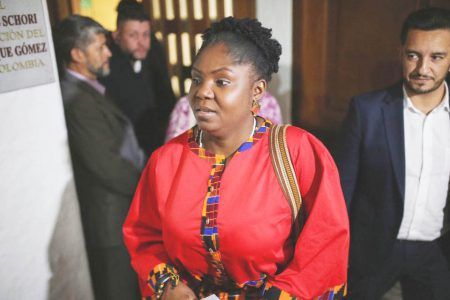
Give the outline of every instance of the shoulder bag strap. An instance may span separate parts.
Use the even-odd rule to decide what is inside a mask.
[[[270,130],[269,141],[270,156],[274,170],[285,197],[287,200],[291,209],[292,215],[292,237],[294,244],[296,241],[300,233],[303,221],[302,218],[302,200],[295,170],[292,163],[287,144],[286,135],[286,131],[289,125],[273,125]]]

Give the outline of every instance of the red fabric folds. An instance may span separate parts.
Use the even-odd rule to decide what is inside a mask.
[[[304,130],[290,126],[287,132],[288,145],[297,175],[307,217],[305,225],[294,248],[289,239],[291,224],[291,211],[279,185],[270,160],[267,132],[251,149],[234,156],[228,163],[222,177],[217,223],[222,263],[227,273],[237,285],[260,279],[261,274],[266,274],[268,283],[300,299],[312,299],[323,294],[330,289],[346,282],[349,239],[348,218],[335,164],[325,147],[315,138]],[[188,134],[185,133],[154,152],[142,176],[124,227],[125,241],[132,258],[132,264],[140,277],[143,296],[150,296],[153,292],[145,282],[151,270],[160,263],[167,263],[175,266],[181,274],[202,278],[209,273],[208,255],[202,243],[200,232],[202,209],[212,165],[198,156],[188,147]]]

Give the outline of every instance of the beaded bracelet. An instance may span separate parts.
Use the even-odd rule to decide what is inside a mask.
[[[172,273],[168,273],[163,275],[157,280],[156,284],[156,288],[155,292],[156,296],[157,299],[161,299],[162,296],[165,290],[166,284],[170,283],[172,288],[176,287],[178,285],[179,281],[179,276],[176,274]]]

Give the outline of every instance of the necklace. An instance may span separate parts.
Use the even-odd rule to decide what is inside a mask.
[[[203,148],[202,134],[202,130],[200,128],[198,134],[198,139],[200,148]],[[256,116],[255,118],[254,116],[253,121],[253,129],[249,137],[249,138],[253,136],[257,128]]]

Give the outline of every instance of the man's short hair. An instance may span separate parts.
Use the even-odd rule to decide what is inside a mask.
[[[135,0],[123,0],[119,2],[116,10],[118,14],[117,17],[117,28],[119,28],[124,22],[132,20],[143,22],[144,21],[150,21],[149,16],[145,13],[144,9],[143,4],[138,2]]]
[[[59,63],[66,64],[71,62],[71,49],[78,48],[84,50],[93,41],[93,37],[97,34],[107,34],[106,29],[96,21],[88,17],[77,15],[71,15],[60,22],[53,31],[56,55]]]
[[[450,30],[450,10],[434,7],[429,7],[412,12],[406,19],[403,24],[400,37],[403,46],[406,42],[407,36],[410,30],[421,30],[428,31],[440,29],[446,29]]]

